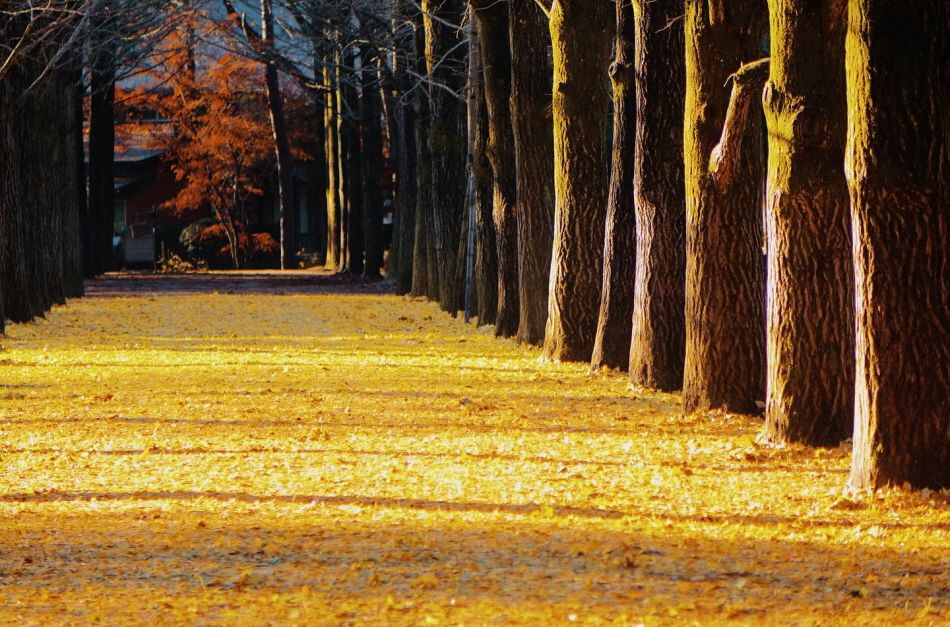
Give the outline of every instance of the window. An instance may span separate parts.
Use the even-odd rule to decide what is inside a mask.
[[[114,202],[114,234],[123,234],[126,230],[127,226],[126,205],[126,201],[122,199],[116,199]]]

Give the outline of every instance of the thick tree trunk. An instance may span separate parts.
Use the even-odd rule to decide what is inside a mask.
[[[475,256],[473,278],[475,285],[475,313],[478,325],[495,325],[497,317],[499,278],[497,262],[496,233],[493,211],[492,191],[493,187],[492,172],[487,153],[489,126],[481,60],[481,43],[477,34],[473,31],[471,35],[469,69],[468,102],[468,118],[472,183],[473,187],[471,200],[474,204],[475,234]]]
[[[846,44],[847,72],[848,132],[845,161],[851,200],[856,292],[856,352],[857,360],[854,444],[850,486],[860,489],[906,482],[916,487],[950,487],[950,65],[946,64],[950,47],[950,6],[943,0],[918,0],[900,4],[885,0],[855,0],[851,2]]]
[[[630,379],[635,385],[668,391],[682,387],[685,344],[685,212],[683,152],[683,114],[686,77],[685,68],[683,23],[679,19],[684,5],[676,0],[634,0],[637,19],[636,63],[637,85],[637,127],[634,171],[637,232],[636,275],[629,365]]]
[[[432,210],[439,279],[439,303],[444,310],[453,314],[461,308],[463,287],[457,279],[458,244],[466,194],[466,141],[464,101],[460,99],[464,87],[467,52],[460,29],[451,25],[461,24],[464,13],[464,0],[422,0],[425,35],[425,58],[430,81],[428,88],[432,111],[428,132],[432,164],[431,177]]]
[[[511,77],[512,63],[509,36],[509,8],[507,4],[488,0],[472,0],[480,48],[485,99],[489,123],[487,154],[492,170],[492,199],[496,241],[498,279],[495,336],[508,337],[516,335],[520,321],[518,265],[517,187],[514,141],[511,119]]]
[[[731,3],[726,13],[720,1],[687,0],[685,20],[687,77],[684,132],[687,213],[686,234],[686,347],[684,385],[684,411],[720,409],[743,413],[759,413],[765,396],[764,365],[765,358],[764,281],[762,250],[762,183],[764,176],[760,115],[761,89],[767,76],[767,61],[732,76],[744,63],[760,56],[766,12],[757,0],[743,0]],[[733,84],[730,100],[729,82]]]
[[[589,361],[592,354],[599,310],[608,183],[608,154],[606,126],[610,100],[606,86],[614,23],[609,3],[584,0],[555,0],[551,10],[550,27],[554,53],[554,83],[553,106],[555,182],[555,224],[547,324],[543,351],[548,358],[563,361]]]
[[[594,370],[605,367],[627,370],[630,348],[632,315],[635,280],[636,228],[634,173],[636,119],[635,52],[635,24],[633,10],[629,0],[616,0],[616,37],[614,47],[614,60],[609,71],[613,92],[613,140],[611,156],[611,171],[604,243],[604,263],[600,309],[591,364]]]
[[[382,102],[380,92],[378,88],[379,78],[369,51],[365,50],[363,54],[363,62],[361,74],[360,117],[362,156],[362,215],[365,259],[362,276],[373,279],[380,278],[383,264],[384,250],[382,217],[383,211],[383,195],[380,185],[383,174]]]
[[[797,442],[812,445],[835,445],[852,434],[853,420],[854,360],[853,345],[853,288],[848,193],[842,165],[846,130],[844,68],[844,41],[847,7],[846,0],[823,0],[806,6],[794,0],[770,0],[771,49],[770,78],[763,95],[770,143],[766,197],[768,250],[767,295],[768,328],[766,421],[763,439],[776,443]]]
[[[514,137],[517,187],[518,267],[520,317],[517,337],[520,342],[537,345],[543,343],[547,314],[554,222],[554,156],[551,111],[551,74],[547,48],[550,36],[544,17],[533,0],[510,0],[510,39],[512,63],[511,114]]]
[[[293,163],[277,67],[275,62],[265,62],[265,83],[269,114],[274,142],[277,171],[281,250],[280,257],[281,269],[291,269],[296,267],[297,233],[296,206],[293,187]],[[272,0],[261,0],[262,42],[265,50],[270,50],[273,46],[274,35],[273,24]]]

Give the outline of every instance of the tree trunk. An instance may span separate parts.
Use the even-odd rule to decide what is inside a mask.
[[[950,67],[947,62],[950,39],[950,6],[943,0],[915,0],[909,4],[881,0],[851,1],[846,43],[848,120],[849,124],[844,164],[850,190],[856,294],[856,353],[857,359],[854,442],[850,486],[861,489],[906,482],[915,487],[950,487],[950,86]]]
[[[363,193],[362,178],[362,147],[360,143],[359,96],[357,86],[360,80],[358,64],[360,59],[358,50],[348,53],[341,71],[340,80],[343,103],[340,109],[342,118],[341,130],[342,142],[345,155],[344,190],[344,210],[343,227],[347,249],[346,264],[342,271],[355,275],[362,275],[364,266],[364,242],[362,212]]]
[[[462,37],[461,29],[450,25],[461,24],[464,13],[464,0],[422,0],[425,35],[425,58],[430,81],[428,87],[432,113],[427,136],[430,142],[432,211],[439,276],[439,303],[444,310],[453,314],[461,308],[463,287],[457,279],[458,244],[466,193],[465,106],[460,97],[464,87],[467,52]]]
[[[312,215],[324,222],[319,225],[312,225],[314,244],[313,253],[322,257],[326,266],[328,234],[329,230],[327,221],[328,213],[329,167],[327,147],[328,137],[328,131],[326,109],[326,100],[321,90],[312,91],[315,132],[312,151],[314,180],[311,184],[313,202],[315,206]],[[319,78],[322,74],[322,55],[315,51],[314,60],[314,76]]]
[[[608,184],[608,148],[606,138],[606,125],[610,101],[606,86],[614,23],[609,3],[584,0],[556,0],[551,8],[550,29],[554,53],[554,83],[553,106],[555,182],[555,225],[548,311],[544,348],[546,357],[561,361],[587,361],[591,359],[599,311]]]
[[[744,62],[760,57],[765,13],[757,0],[740,0],[729,5],[730,11],[724,14],[720,0],[686,0],[686,90],[684,132],[687,213],[686,234],[686,347],[684,385],[684,408],[687,413],[705,409],[721,409],[742,413],[758,413],[764,401],[765,326],[761,196],[764,175],[760,115],[761,89],[767,76],[767,61],[734,75],[731,99],[728,80]]]
[[[392,145],[396,168],[396,191],[394,212],[399,221],[399,228],[394,231],[394,248],[398,248],[398,259],[392,275],[395,280],[397,293],[406,294],[411,293],[415,226],[415,212],[417,189],[415,130],[416,121],[414,108],[405,99],[413,85],[409,72],[409,63],[413,59],[412,50],[397,49],[393,55],[393,71],[396,90],[394,109],[396,121],[393,125]],[[393,13],[394,33],[398,41],[406,24],[411,18],[406,0],[397,0]]]
[[[487,154],[489,127],[481,58],[481,41],[474,29],[471,33],[468,96],[468,118],[471,166],[475,220],[475,261],[474,265],[475,311],[478,325],[495,325],[497,318],[499,278],[492,193],[493,186],[491,166]]]
[[[767,375],[766,421],[763,439],[775,443],[796,442],[811,445],[835,445],[851,435],[853,424],[854,363],[851,250],[848,193],[843,168],[843,154],[846,130],[844,68],[844,40],[847,6],[846,0],[824,0],[806,6],[793,0],[770,0],[771,47],[770,78],[763,95],[770,143],[766,197],[768,250],[767,295]]]
[[[116,49],[108,24],[110,20],[111,5],[107,3],[103,5],[104,14],[98,17],[93,28],[93,46],[90,77],[89,158],[89,202],[88,215],[89,221],[84,230],[86,237],[84,245],[85,276],[90,278],[111,268],[112,262],[115,209],[114,180],[115,106]]]
[[[363,51],[361,76],[360,117],[362,156],[362,212],[365,259],[363,270],[364,277],[375,279],[380,278],[383,264],[384,250],[382,217],[383,209],[383,197],[380,185],[383,174],[382,102],[378,86],[379,76],[375,69],[375,62],[367,48]]]
[[[329,271],[340,271],[343,255],[341,248],[341,217],[342,209],[340,161],[340,144],[337,99],[338,86],[336,69],[329,62],[333,58],[328,55],[328,61],[323,71],[324,81],[327,88],[324,111],[326,136],[327,178],[326,202],[327,206],[327,251],[325,266]]]
[[[604,248],[604,263],[600,309],[591,364],[593,370],[605,367],[627,370],[630,350],[632,315],[636,265],[636,223],[634,177],[636,120],[635,51],[635,22],[630,0],[616,0],[616,35],[614,49],[615,57],[609,71],[613,93],[613,138]]]
[[[510,0],[510,40],[512,64],[511,113],[516,159],[519,299],[520,309],[518,341],[539,346],[543,342],[547,316],[554,222],[554,156],[551,110],[551,74],[547,46],[551,38],[543,15],[533,0]]]
[[[423,89],[417,88],[413,104],[416,120],[415,132],[416,148],[416,186],[417,190],[413,247],[412,296],[438,297],[438,273],[432,271],[436,266],[434,250],[432,230],[432,167],[428,139],[431,112],[427,95]],[[415,73],[421,76],[426,75],[425,44],[425,31],[421,11],[413,16]]]
[[[517,334],[520,319],[518,267],[517,186],[513,131],[511,123],[511,73],[512,65],[509,34],[509,8],[507,4],[489,0],[471,0],[480,46],[484,91],[489,124],[487,154],[492,170],[492,200],[495,229],[498,278],[495,336],[509,337]]]
[[[281,269],[296,268],[297,234],[296,206],[293,187],[293,162],[284,111],[278,71],[275,62],[268,60],[265,64],[265,82],[269,113],[274,140],[278,185],[281,250],[280,257]],[[265,51],[272,50],[274,37],[272,6],[272,0],[261,0],[262,42]]]
[[[637,232],[636,273],[629,365],[630,379],[635,385],[668,391],[682,387],[685,344],[685,212],[683,150],[683,118],[685,83],[684,31],[681,19],[683,3],[675,0],[634,0],[637,19],[636,64],[637,124],[634,174]]]

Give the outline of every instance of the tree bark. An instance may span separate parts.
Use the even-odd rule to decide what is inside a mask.
[[[324,110],[326,135],[327,180],[326,200],[327,212],[327,250],[325,267],[332,271],[340,271],[344,255],[341,248],[342,240],[341,234],[342,208],[340,158],[339,112],[337,104],[338,81],[337,71],[332,65],[333,57],[329,54],[323,72],[324,80],[327,90],[324,96],[325,105]]]
[[[115,43],[109,26],[112,3],[104,3],[99,16],[94,20],[90,74],[89,158],[88,176],[89,194],[88,223],[84,229],[86,237],[84,244],[84,275],[90,278],[110,269],[112,261],[115,203],[114,187],[115,99],[116,55]]]
[[[686,45],[686,86],[684,136],[687,214],[686,231],[686,347],[684,385],[684,408],[687,413],[711,408],[743,413],[758,413],[764,400],[765,327],[761,195],[764,175],[760,115],[761,89],[767,76],[767,62],[761,62],[734,75],[743,63],[760,56],[765,18],[764,7],[754,0],[733,2],[728,13],[721,11],[722,4],[705,0],[687,0],[685,21]],[[730,99],[729,76],[733,85]]]
[[[555,189],[555,223],[547,323],[543,350],[547,357],[559,361],[587,361],[591,359],[599,311],[608,184],[608,148],[606,138],[606,124],[610,101],[606,87],[613,28],[613,17],[608,3],[577,0],[556,0],[551,8],[550,29],[554,53],[554,87],[553,102]]]
[[[276,157],[279,205],[280,239],[281,248],[280,259],[281,269],[296,268],[297,238],[297,225],[293,184],[293,158],[290,151],[290,146],[277,66],[274,61],[265,61],[265,85]],[[261,41],[264,53],[272,51],[274,38],[272,0],[260,0],[261,19],[262,23]]]
[[[614,46],[614,60],[609,70],[613,94],[613,138],[604,248],[604,264],[600,308],[591,365],[594,370],[605,367],[627,370],[629,357],[636,264],[636,223],[634,177],[636,120],[635,51],[635,24],[633,10],[629,0],[616,0],[616,34]]]
[[[411,293],[412,279],[417,188],[415,129],[416,120],[414,108],[405,100],[412,85],[409,72],[412,51],[397,49],[393,56],[393,72],[396,85],[395,110],[396,122],[393,126],[392,144],[396,165],[396,182],[395,213],[399,220],[399,227],[394,234],[394,246],[398,246],[398,260],[392,276],[395,280],[397,293],[406,294]],[[405,0],[397,0],[393,18],[397,41],[404,24],[410,17]]]
[[[499,278],[492,193],[493,186],[492,171],[487,152],[489,121],[486,109],[484,82],[481,59],[481,44],[478,34],[472,30],[471,35],[469,69],[468,117],[473,200],[475,207],[475,261],[474,265],[475,313],[478,325],[494,325],[497,319]]]
[[[768,128],[769,154],[766,197],[768,256],[767,289],[767,383],[765,441],[781,444],[795,442],[810,445],[835,445],[851,435],[853,424],[854,361],[851,251],[848,192],[842,165],[846,130],[844,68],[844,41],[847,7],[846,0],[825,0],[807,5],[791,0],[769,0],[771,52],[770,77],[763,96]]]
[[[464,0],[422,0],[425,35],[425,58],[430,81],[428,87],[432,113],[429,123],[428,134],[432,164],[431,177],[432,210],[439,280],[439,303],[445,311],[454,314],[462,307],[462,287],[458,279],[457,267],[458,249],[462,215],[465,206],[466,186],[465,108],[460,96],[464,87],[467,54],[460,29],[450,25],[461,24],[464,13]]]
[[[414,109],[416,117],[416,169],[417,191],[414,229],[412,287],[411,295],[416,296],[424,296],[437,299],[439,294],[437,262],[433,240],[432,167],[428,138],[431,113],[427,92],[421,88],[415,90]],[[427,73],[425,53],[425,31],[421,12],[417,12],[413,19],[414,32],[415,72],[422,77]]]
[[[682,385],[685,344],[685,211],[683,149],[683,119],[685,84],[684,34],[682,21],[678,19],[683,9],[682,3],[675,0],[634,0],[637,19],[636,63],[637,85],[637,124],[634,175],[637,233],[636,272],[629,364],[631,382],[639,386],[667,391],[680,389]]]
[[[535,345],[543,343],[547,316],[554,223],[554,156],[551,110],[551,74],[547,48],[550,35],[543,15],[533,0],[510,0],[510,42],[512,63],[511,110],[516,168],[517,202],[519,302],[520,308],[518,341]]]
[[[856,489],[907,483],[916,487],[950,487],[950,138],[950,67],[947,62],[950,45],[950,6],[943,0],[914,0],[908,4],[880,0],[857,0],[850,2],[846,46],[847,97],[849,126],[845,154],[845,169],[850,190],[856,293],[856,354],[857,360],[853,459],[849,484]]]
[[[360,143],[359,96],[357,86],[360,80],[358,67],[359,61],[359,52],[355,50],[347,53],[344,57],[344,65],[341,69],[340,79],[342,99],[341,112],[341,134],[344,153],[344,205],[343,228],[347,253],[345,266],[341,271],[356,275],[361,275],[364,267],[364,242],[362,212],[363,195],[362,190],[362,147]]]
[[[509,35],[509,8],[507,4],[489,0],[471,0],[479,40],[484,86],[484,95],[488,117],[488,137],[487,154],[492,170],[492,208],[496,237],[497,271],[497,309],[495,336],[510,337],[517,334],[520,319],[518,265],[517,188],[513,130],[511,123],[511,76],[512,64]]]
[[[383,197],[380,185],[383,173],[382,101],[378,87],[379,77],[375,69],[375,62],[367,46],[362,57],[360,107],[360,120],[362,155],[362,212],[365,261],[362,274],[365,278],[380,279],[383,264],[384,250],[382,220],[383,206]]]

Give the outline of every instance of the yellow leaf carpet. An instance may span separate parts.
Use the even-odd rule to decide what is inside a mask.
[[[950,493],[883,491],[873,495],[847,495],[848,444],[832,450],[766,449],[755,445],[758,419],[717,414],[682,417],[678,397],[630,389],[624,376],[540,361],[540,353],[443,314],[432,304],[386,293],[380,285],[349,284],[319,272],[195,275],[171,278],[116,276],[90,284],[90,297],[57,308],[43,321],[9,327],[0,348],[0,624],[357,624],[941,624],[950,623]]]

